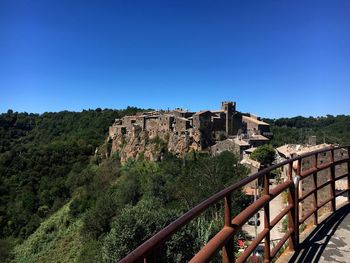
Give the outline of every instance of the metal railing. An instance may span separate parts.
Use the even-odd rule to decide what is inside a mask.
[[[240,181],[213,195],[181,216],[145,242],[120,261],[121,263],[132,262],[157,262],[157,249],[177,231],[210,207],[224,200],[224,227],[197,252],[189,262],[208,262],[218,251],[222,251],[222,262],[245,262],[254,251],[258,245],[264,241],[264,262],[270,262],[278,253],[284,245],[288,244],[289,250],[296,251],[299,247],[299,228],[309,217],[314,216],[314,224],[318,224],[319,210],[330,202],[332,212],[336,211],[336,197],[347,193],[347,203],[350,199],[350,146],[332,147],[307,153],[271,166],[247,177]],[[262,208],[264,212],[264,228],[260,233],[239,256],[235,258],[233,237],[244,224],[257,213]],[[232,217],[231,197],[233,192],[237,191],[255,180],[263,180],[263,192],[257,201],[251,204],[236,216]],[[283,192],[288,191],[288,203],[276,217],[270,220],[270,201]],[[288,214],[288,228],[285,234],[275,246],[271,249],[270,233],[272,228],[279,223]],[[274,170],[288,165],[288,178],[270,190],[270,181],[269,174]],[[300,218],[299,214],[299,205],[307,198],[313,196],[313,208]],[[299,196],[302,192],[298,184],[310,176],[313,176],[313,189],[307,193]],[[318,184],[317,173],[330,168],[330,176],[326,182]],[[318,202],[318,191],[330,185],[330,196],[325,200]],[[347,189],[336,192],[335,181],[347,178]],[[337,165],[346,164],[346,173],[336,177],[335,172]],[[328,156],[329,162],[320,161],[319,155]],[[303,161],[312,158],[312,164],[307,168]]]

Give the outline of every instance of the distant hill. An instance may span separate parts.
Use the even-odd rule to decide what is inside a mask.
[[[271,125],[271,131],[273,132],[274,136],[270,143],[274,146],[279,146],[288,143],[307,143],[310,135],[317,135],[317,143],[336,143],[341,145],[350,144],[350,116],[346,115],[340,115],[336,116],[328,115],[324,117],[305,117],[299,116],[291,118],[265,119],[263,120]]]

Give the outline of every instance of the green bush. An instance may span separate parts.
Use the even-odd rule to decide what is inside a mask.
[[[83,247],[77,259],[77,263],[93,263],[100,262],[101,260],[101,242],[94,240],[90,240],[86,242],[85,242]]]
[[[69,221],[69,204],[67,204],[51,216],[37,228],[35,232],[26,239],[22,244],[18,245],[14,248],[14,257],[11,263],[53,263],[57,262],[66,263],[76,262],[76,261],[83,246],[83,243],[79,235],[79,230],[81,227],[81,220]]]
[[[86,211],[87,208],[90,207],[90,199],[89,199],[85,197],[81,198],[82,197],[77,197],[72,200],[69,207],[69,216],[75,218],[77,217]]]
[[[84,216],[83,220],[83,224],[82,233],[85,237],[93,239],[98,239],[102,234],[107,233],[110,229],[110,223],[114,216],[118,215],[119,211],[127,204],[134,204],[138,201],[139,197],[139,190],[138,179],[130,173],[128,176],[123,176],[119,178],[116,183],[103,193],[100,193],[98,196],[94,206],[89,209]]]
[[[116,262],[122,258],[158,231],[177,217],[176,211],[165,209],[156,201],[149,200],[142,200],[135,206],[128,206],[124,208],[119,216],[113,221],[112,228],[110,232],[103,241],[102,252],[102,262]],[[164,250],[156,257],[160,259],[165,257]]]
[[[255,151],[251,153],[250,158],[257,161],[263,165],[267,165],[272,164],[272,163],[275,159],[275,149],[270,145],[264,145],[259,147],[255,150]]]

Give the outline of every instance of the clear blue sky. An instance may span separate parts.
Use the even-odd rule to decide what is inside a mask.
[[[350,114],[350,1],[260,1],[187,1],[150,1],[120,1],[52,0],[34,1],[0,0],[0,113],[10,108],[16,111],[38,112],[68,110],[78,111],[90,108],[123,108],[130,105],[163,109],[181,107],[197,110],[218,108],[221,100],[232,100],[237,102],[239,110],[267,117],[276,117],[301,115]]]

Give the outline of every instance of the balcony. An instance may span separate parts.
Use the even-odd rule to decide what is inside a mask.
[[[329,262],[337,260],[345,262],[350,255],[348,248],[350,239],[349,217],[350,177],[349,173],[350,165],[350,146],[343,147],[332,147],[304,154],[269,167],[242,180],[213,195],[170,224],[137,248],[119,262],[157,262],[157,254],[160,248],[172,235],[211,207],[223,201],[223,228],[212,238],[194,255],[190,262],[208,262],[214,257],[220,256],[223,262],[244,262],[248,261],[259,262],[270,262],[274,261],[287,262],[304,262],[322,259]],[[246,207],[237,215],[232,215],[232,194],[255,182],[260,188],[260,194],[253,203]],[[237,252],[237,244],[235,240],[238,231],[247,226],[247,222],[255,218],[258,212],[261,216],[259,220],[263,223],[261,229],[245,247]],[[285,171],[285,175],[278,183],[272,184],[271,174],[281,170]],[[285,230],[278,238],[274,238],[276,228],[280,226],[284,220]],[[276,210],[276,205],[272,202],[284,195],[285,203]],[[262,248],[261,253],[257,256],[258,248]]]

